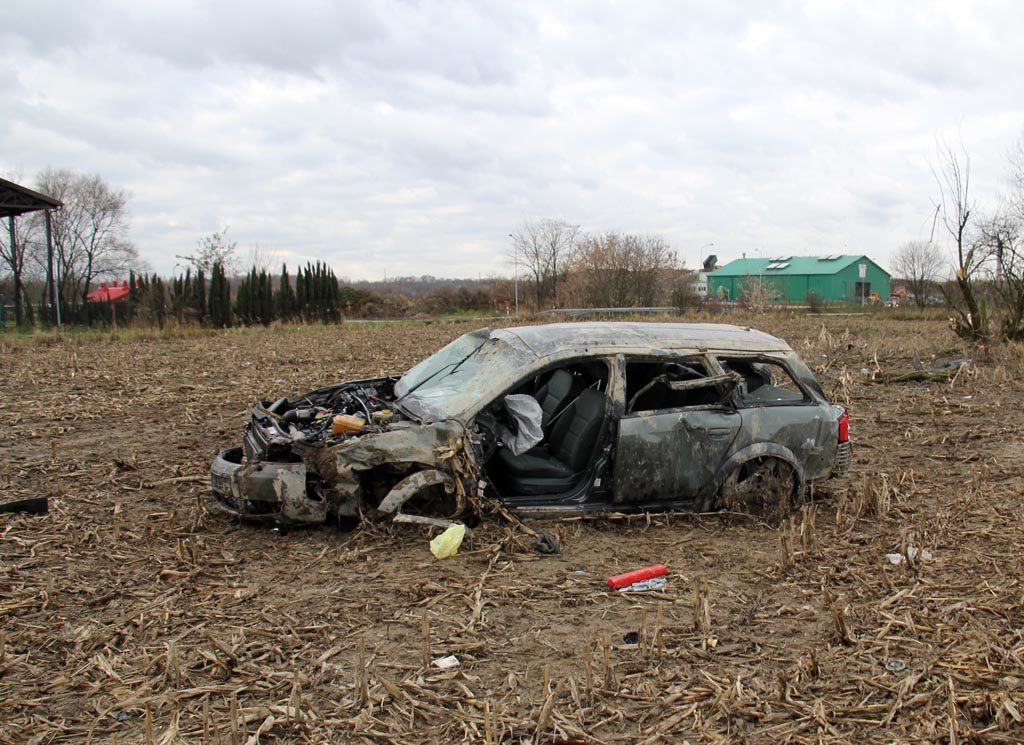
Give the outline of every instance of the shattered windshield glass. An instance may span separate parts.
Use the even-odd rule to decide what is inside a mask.
[[[460,347],[461,354],[446,354],[452,346],[472,335],[468,334],[411,370],[400,382],[400,405],[418,416],[433,420],[457,417],[466,414],[484,395],[496,395],[516,381],[517,377],[531,362],[531,355],[525,349],[513,346],[499,338],[488,338],[481,344]],[[413,385],[409,385],[405,378],[414,372],[418,373]],[[418,370],[427,362],[432,363],[423,370]],[[439,355],[444,355],[443,359],[435,361]]]
[[[446,367],[452,367],[474,352],[486,341],[490,334],[491,328],[483,328],[468,333],[459,337],[429,357],[421,361],[405,373],[395,386],[395,394],[401,398],[433,376],[438,374]]]

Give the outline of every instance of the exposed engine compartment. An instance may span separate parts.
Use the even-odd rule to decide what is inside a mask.
[[[327,387],[293,398],[283,397],[274,402],[262,401],[252,408],[252,420],[247,427],[244,438],[244,451],[247,461],[264,460],[296,462],[314,447],[334,444],[355,437],[386,431],[410,421],[395,406],[394,387],[398,377],[389,377],[350,382]]]

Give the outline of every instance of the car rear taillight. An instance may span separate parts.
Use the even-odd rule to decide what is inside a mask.
[[[848,412],[844,411],[838,419],[838,442],[842,443],[849,442],[849,417]]]

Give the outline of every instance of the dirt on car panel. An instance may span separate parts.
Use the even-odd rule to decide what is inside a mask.
[[[693,425],[689,420],[695,417],[699,419],[704,412],[696,411],[681,413],[677,411],[643,411],[629,417],[627,426],[635,423],[636,430],[631,431],[629,439],[620,439],[620,448],[627,445],[628,450],[619,452],[621,467],[616,467],[616,501],[620,503],[639,496],[646,498],[647,493],[666,493],[696,484],[713,485],[716,468],[723,459],[723,450],[730,446],[735,435],[727,442],[711,441],[701,435],[707,428]],[[668,449],[677,450],[685,442],[686,453],[676,453],[677,457],[662,457]],[[707,414],[711,417],[725,413],[714,409]],[[629,495],[621,487],[626,483],[630,484]],[[662,449],[651,448],[652,442],[662,445]],[[740,417],[736,412],[730,412],[733,417]],[[666,428],[666,422],[671,423],[671,429]],[[637,489],[644,493],[637,496]],[[632,442],[636,447],[628,447]]]

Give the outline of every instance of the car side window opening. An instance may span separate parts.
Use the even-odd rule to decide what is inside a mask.
[[[710,372],[705,361],[698,358],[681,358],[672,360],[626,361],[626,412],[652,411],[685,407],[714,405],[722,402],[721,377]]]
[[[785,366],[778,361],[750,358],[719,358],[719,362],[726,371],[736,373],[742,379],[737,386],[737,398],[742,405],[751,406],[779,405],[799,403],[809,400]]]

